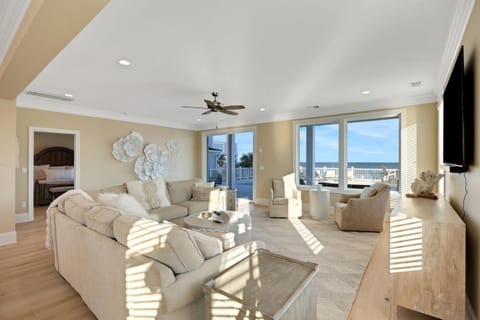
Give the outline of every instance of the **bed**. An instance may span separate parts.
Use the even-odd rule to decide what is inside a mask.
[[[52,196],[50,189],[54,187],[66,187],[63,189],[67,190],[74,187],[74,178],[73,174],[74,170],[74,151],[71,149],[63,147],[49,147],[37,153],[34,157],[34,206],[42,206],[50,204],[52,200]]]

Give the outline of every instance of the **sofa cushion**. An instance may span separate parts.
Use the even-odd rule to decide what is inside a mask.
[[[166,207],[171,205],[170,201],[166,194],[166,190],[165,181],[161,178],[155,180],[141,181],[139,180],[127,182],[126,184],[129,195],[130,194],[138,200],[144,208],[148,210],[161,207]]]
[[[94,206],[85,212],[85,218],[87,227],[105,236],[112,238],[114,237],[113,232],[113,221],[123,213],[119,210],[111,207],[103,206]]]
[[[143,218],[132,216],[121,216],[114,221],[113,228],[114,235],[118,242],[126,246],[131,250],[149,257],[162,263],[168,266],[177,274],[193,271],[202,265],[204,258],[196,243],[188,232],[173,224],[169,223],[159,223],[155,221]]]
[[[148,218],[156,221],[161,222],[164,220],[172,220],[177,218],[186,217],[188,214],[188,209],[185,207],[177,205],[171,205],[171,206],[160,208],[151,209],[148,213],[149,213]]]
[[[179,181],[173,181],[167,182],[167,187],[171,203],[178,203],[184,201],[190,200],[192,197],[192,188],[195,182],[201,182],[201,179],[194,178],[196,179],[183,180]]]
[[[275,198],[272,200],[272,204],[277,205],[288,205],[288,200],[290,199],[284,198]]]
[[[201,201],[187,200],[189,201],[184,201],[177,203],[177,204],[186,208],[189,215],[195,213],[197,213],[203,211],[207,211],[209,208],[209,202],[207,201]]]
[[[213,187],[215,186],[215,182],[213,181],[209,182],[198,182],[194,183],[194,187]]]
[[[97,200],[101,203],[105,204],[105,205],[119,209],[123,214],[131,215],[143,217],[148,217],[148,213],[145,209],[134,197],[130,195],[125,193],[121,194],[111,193],[102,193],[98,195]]]
[[[62,208],[63,207],[61,211],[65,212],[66,215],[83,225],[86,225],[85,216],[86,211],[93,207],[98,205],[98,203],[86,199],[80,194],[74,194],[65,198]]]

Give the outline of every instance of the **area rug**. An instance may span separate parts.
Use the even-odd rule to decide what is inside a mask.
[[[270,251],[305,261],[309,261],[319,264],[319,272],[317,276],[317,320],[342,320],[347,319],[363,274],[379,237],[379,233],[357,232],[345,232],[338,229],[333,219],[320,221],[309,218],[295,219],[272,219],[268,217],[268,210],[256,207],[252,212],[253,226],[253,238],[264,242]]]

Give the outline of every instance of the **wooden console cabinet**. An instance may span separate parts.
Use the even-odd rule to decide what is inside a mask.
[[[384,319],[403,320],[398,307],[402,307],[426,315],[442,319],[465,320],[465,259],[466,229],[464,223],[446,200],[441,197],[437,200],[404,197],[385,222],[384,231],[381,235],[363,278],[350,314],[349,319],[359,319],[368,314],[376,316],[370,319]]]

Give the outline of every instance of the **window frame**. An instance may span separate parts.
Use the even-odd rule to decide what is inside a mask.
[[[295,172],[297,188],[300,190],[307,190],[316,189],[317,185],[299,185],[299,147],[300,127],[308,125],[317,125],[338,124],[339,128],[338,136],[339,138],[339,154],[338,158],[339,166],[339,182],[338,187],[321,187],[332,191],[358,193],[360,189],[348,188],[347,174],[348,146],[348,138],[347,131],[349,122],[358,121],[378,120],[392,118],[399,118],[399,179],[398,190],[402,190],[403,178],[402,172],[404,172],[405,160],[403,156],[404,144],[405,139],[402,136],[402,130],[405,124],[406,110],[393,110],[374,112],[367,112],[359,114],[344,115],[320,117],[294,121],[293,130],[294,155],[293,156],[293,172]]]

